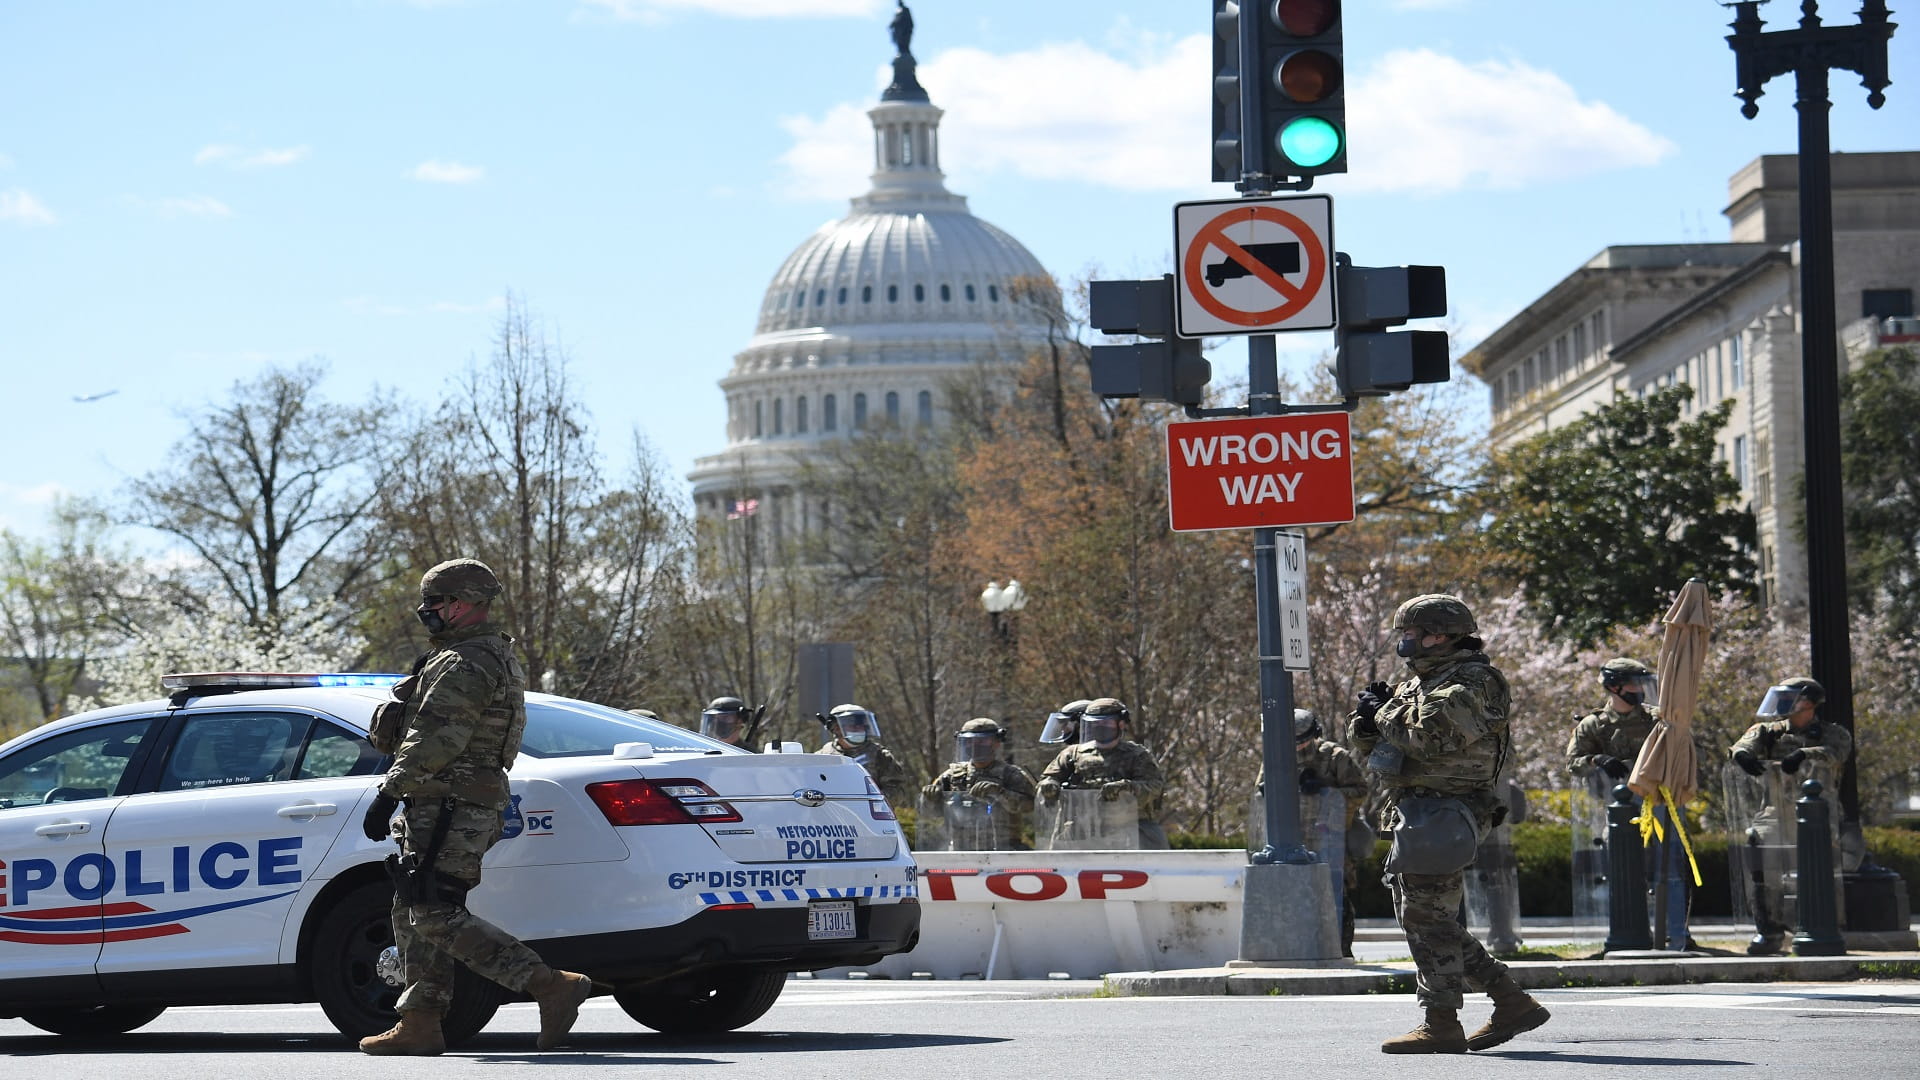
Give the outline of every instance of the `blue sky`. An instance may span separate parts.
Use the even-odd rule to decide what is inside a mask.
[[[750,335],[763,288],[787,253],[863,189],[872,151],[865,113],[885,82],[891,0],[320,0],[308,3],[0,1],[0,364],[10,408],[0,430],[0,526],[37,531],[56,492],[102,495],[153,465],[194,411],[269,364],[325,358],[330,396],[359,401],[376,388],[430,400],[470,358],[484,357],[504,293],[519,294],[565,346],[610,453],[640,429],[678,473],[724,444],[724,401],[715,383]],[[1739,116],[1723,9],[1711,0],[1356,0],[1345,5],[1351,172],[1316,188],[1335,195],[1337,244],[1362,264],[1446,264],[1458,335],[1469,345],[1608,243],[1724,240],[1727,177],[1756,155],[1795,149],[1791,79],[1775,79],[1754,122]],[[914,4],[922,81],[944,109],[942,164],[975,213],[1016,235],[1059,277],[1157,275],[1170,265],[1172,203],[1234,194],[1207,181],[1209,5],[1203,0],[920,0]],[[1895,36],[1888,105],[1874,113],[1853,76],[1835,74],[1832,146],[1846,152],[1920,148],[1920,24]],[[1294,334],[1281,342],[1290,364],[1310,364],[1325,340]],[[1237,343],[1215,353],[1216,371],[1243,364]],[[1779,0],[1762,11],[1783,26],[1799,6]],[[1827,0],[1834,21],[1851,22],[1858,5]]]

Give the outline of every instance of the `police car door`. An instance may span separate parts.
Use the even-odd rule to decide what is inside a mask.
[[[51,993],[71,988],[71,979],[91,986],[104,934],[102,899],[117,875],[103,848],[109,818],[122,801],[157,717],[139,717],[59,730],[17,746],[0,761],[0,996],[11,997],[28,989],[10,982],[18,978],[59,980],[39,985]]]
[[[176,972],[182,968],[218,968],[221,980],[272,979],[271,967],[292,958],[288,921],[305,886],[373,781],[361,760],[379,761],[362,739],[320,717],[288,708],[230,708],[178,713],[167,729],[149,790],[129,798],[106,832],[106,852],[123,871],[110,899],[146,903],[165,919],[150,926],[151,937],[108,941],[98,961],[102,984],[109,991],[139,989],[143,973]]]

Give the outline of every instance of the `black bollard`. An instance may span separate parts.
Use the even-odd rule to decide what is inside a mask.
[[[1818,780],[1808,779],[1800,785],[1801,797],[1796,803],[1797,892],[1797,926],[1792,950],[1796,956],[1832,956],[1845,954],[1845,941],[1838,928],[1829,806],[1821,796],[1822,787]]]
[[[1608,825],[1609,930],[1605,946],[1607,952],[1652,949],[1640,827],[1635,820],[1639,811],[1630,788],[1622,783],[1613,789],[1614,802],[1607,807]]]

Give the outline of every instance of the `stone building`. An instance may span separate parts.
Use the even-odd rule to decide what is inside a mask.
[[[1718,447],[1757,520],[1762,593],[1769,604],[1806,602],[1806,552],[1794,532],[1794,484],[1804,468],[1797,179],[1794,155],[1766,155],[1744,166],[1730,180],[1729,242],[1609,246],[1555,285],[1466,354],[1461,363],[1490,387],[1493,443],[1501,448],[1567,422],[1624,394],[1640,395],[1681,382],[1695,389],[1689,417],[1732,398],[1734,409]],[[1885,343],[1920,340],[1913,299],[1920,282],[1920,152],[1837,154],[1832,159],[1836,308],[1843,360]]]

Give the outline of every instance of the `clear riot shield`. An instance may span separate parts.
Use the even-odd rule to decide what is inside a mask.
[[[965,790],[921,796],[918,808],[917,851],[973,851],[1006,850],[1012,847],[1009,823],[1013,816],[1002,812],[989,800],[973,799]]]
[[[1818,779],[1829,807],[1830,839],[1837,844],[1838,823],[1837,784],[1830,768],[1809,760],[1796,774],[1787,774],[1770,761],[1760,777],[1752,777],[1734,763],[1725,766],[1722,774],[1724,803],[1730,832],[1728,845],[1735,921],[1752,926],[1760,937],[1777,937],[1791,934],[1798,921],[1797,824],[1795,805],[1803,780]],[[1836,912],[1844,912],[1841,871],[1836,859],[1833,880],[1828,887],[1835,889]]]
[[[1123,793],[1112,799],[1103,798],[1103,790],[1065,788],[1053,799],[1042,798],[1037,801],[1034,815],[1035,847],[1040,850],[1135,850],[1142,846],[1137,799],[1130,793]]]
[[[1605,925],[1609,922],[1608,859],[1606,846],[1607,830],[1606,808],[1612,800],[1612,791],[1618,782],[1599,769],[1584,778],[1576,778],[1570,793],[1569,816],[1571,840],[1572,914],[1577,924]]]
[[[1345,796],[1337,790],[1326,788],[1317,793],[1300,795],[1300,820],[1304,845],[1334,867],[1336,881],[1336,894],[1347,857]],[[1261,850],[1266,844],[1265,794],[1257,791],[1249,802],[1247,822],[1247,849],[1251,852]]]
[[[1523,943],[1518,933],[1519,915],[1518,866],[1511,839],[1511,823],[1505,821],[1491,830],[1479,846],[1474,860],[1465,875],[1465,900],[1469,927],[1483,930],[1486,949],[1496,953],[1517,952]]]

